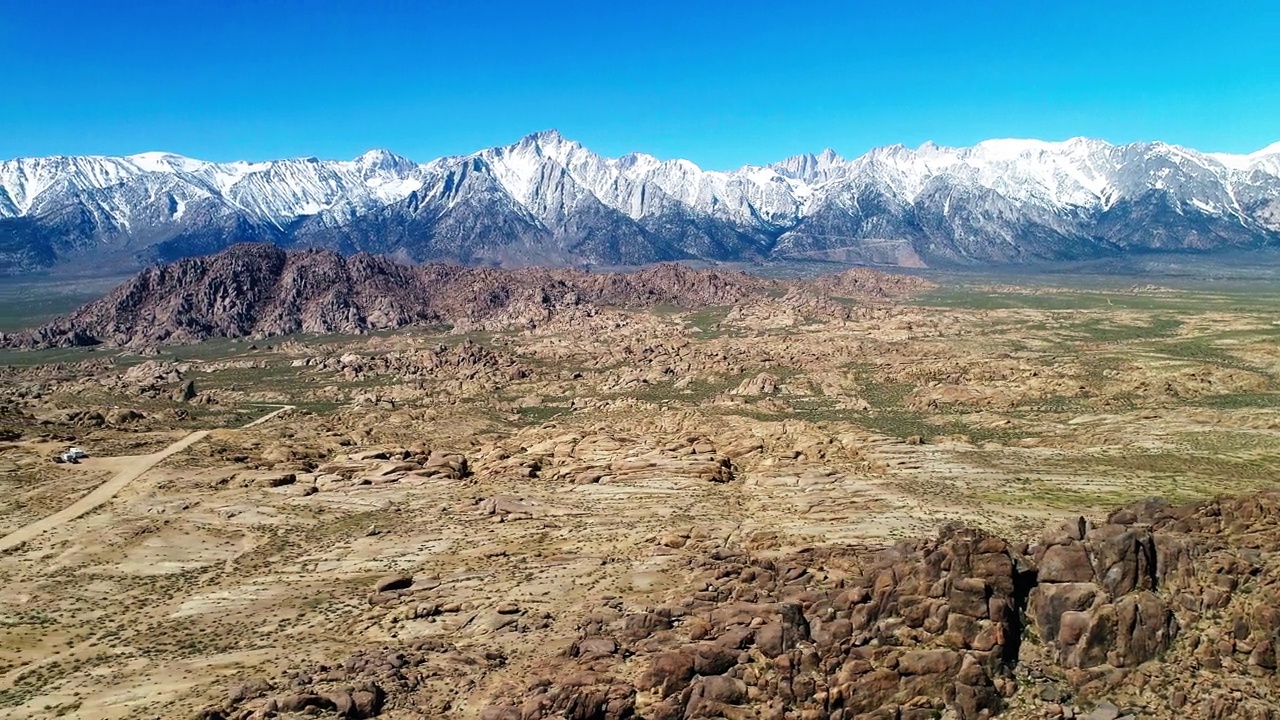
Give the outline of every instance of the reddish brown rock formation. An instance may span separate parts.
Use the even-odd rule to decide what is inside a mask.
[[[851,549],[827,548],[775,560],[732,547],[692,548],[689,570],[697,590],[657,607],[627,609],[615,600],[587,614],[569,651],[539,664],[537,677],[507,677],[479,716],[487,720],[761,718],[987,718],[1007,711],[1020,718],[1061,712],[1063,698],[1110,713],[1109,698],[1142,709],[1142,717],[1276,718],[1280,584],[1276,551],[1280,544],[1280,493],[1265,493],[1176,509],[1152,500],[1115,512],[1106,524],[1094,527],[1082,518],[1050,532],[1025,552],[976,529],[944,528],[939,538],[890,548],[870,557]],[[450,648],[417,642],[347,663],[346,670],[295,674],[287,696],[272,696],[270,686],[233,694],[225,707],[206,711],[205,717],[247,717],[265,708],[312,707],[348,717],[365,717],[383,707],[426,709],[440,704],[431,691],[447,673],[423,648],[447,654]],[[501,661],[473,659],[475,676],[491,675]]]
[[[211,256],[192,258],[143,270],[104,298],[37,329],[0,336],[0,345],[15,347],[77,346],[100,343],[140,347],[194,342],[213,337],[263,337],[299,333],[354,333],[419,324],[472,324],[489,321],[514,326],[544,322],[559,312],[583,305],[641,308],[664,306],[691,308],[733,304],[786,285],[738,272],[693,269],[669,263],[629,273],[589,273],[566,269],[533,268],[501,270],[438,264],[410,267],[379,256],[359,254],[346,258],[332,251],[311,250],[288,252],[268,244],[241,244]],[[814,285],[823,293],[883,297],[926,285],[924,281],[860,271]]]

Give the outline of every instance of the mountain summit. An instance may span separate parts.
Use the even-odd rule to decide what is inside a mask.
[[[662,160],[640,152],[607,159],[552,130],[528,135],[514,144],[420,164],[379,149],[349,161],[296,160],[212,163],[171,154],[22,158],[0,163],[0,273],[78,265],[106,271],[212,252],[242,241],[394,254],[407,259],[505,265],[632,264],[684,259],[723,261],[818,258],[893,265],[963,265],[1094,258],[1134,251],[1247,249],[1280,244],[1280,143],[1248,155],[1209,154],[1159,142],[1115,145],[1082,137],[1060,142],[1010,139],[985,141],[969,148],[888,146],[848,161],[831,150],[726,172],[704,170],[688,160]]]

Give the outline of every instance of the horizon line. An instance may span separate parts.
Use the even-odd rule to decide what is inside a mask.
[[[1076,141],[1098,142],[1114,148],[1142,145],[1162,145],[1196,153],[1210,158],[1225,157],[1246,159],[1280,153],[1280,139],[1252,152],[1240,153],[1209,151],[1162,140],[1141,140],[1119,143],[1100,138],[1076,135],[1060,140],[1047,140],[1031,137],[992,137],[967,145],[944,145],[928,139],[913,149],[900,142],[874,146],[857,155],[846,156],[828,146],[816,152],[811,151],[794,154],[763,164],[748,163],[729,169],[709,169],[688,158],[682,157],[661,158],[645,151],[633,151],[612,157],[595,153],[606,159],[617,159],[637,155],[649,156],[662,162],[684,161],[692,163],[702,171],[729,173],[745,169],[768,167],[793,158],[807,157],[816,158],[828,152],[845,161],[853,161],[879,150],[900,148],[915,153],[931,148],[956,151],[970,150],[987,143],[1016,142],[1060,146]],[[313,155],[259,159],[210,160],[167,150],[148,150],[125,154],[90,153],[84,154],[21,155],[2,159],[0,164],[26,160],[65,158],[132,159],[147,156],[166,156],[215,165],[256,164],[297,161],[333,162],[354,162],[370,154],[382,152],[418,165],[424,165],[443,159],[468,157],[491,150],[515,147],[528,140],[554,136],[594,153],[589,147],[580,141],[567,137],[554,127],[525,134],[513,142],[482,147],[470,152],[438,155],[427,160],[416,160],[385,147],[372,147],[354,158],[332,157],[323,158]]]

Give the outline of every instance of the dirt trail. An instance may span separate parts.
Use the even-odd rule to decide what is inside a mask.
[[[250,422],[243,426],[243,428],[250,428],[267,422],[277,416],[296,408],[296,406],[290,405],[262,405],[264,406],[277,407],[278,409],[256,420]]]
[[[156,453],[125,459],[118,473],[83,497],[62,510],[25,526],[0,539],[0,552],[8,551],[48,531],[61,526],[93,510],[106,503],[131,482],[163,460],[184,450],[208,435],[210,430],[199,430],[189,434]],[[242,427],[249,428],[262,424],[285,412],[292,410],[295,406],[283,405],[276,410]]]

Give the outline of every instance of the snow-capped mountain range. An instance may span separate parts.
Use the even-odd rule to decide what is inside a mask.
[[[412,260],[453,260],[467,263],[619,265],[676,259],[755,260],[798,257],[909,265],[997,263],[1090,258],[1129,251],[1233,249],[1280,245],[1280,142],[1248,156],[1204,153],[1158,142],[1116,146],[1082,137],[1062,142],[993,139],[968,148],[889,146],[848,161],[829,150],[729,172],[707,171],[686,160],[662,160],[638,153],[607,159],[549,130],[505,146],[419,164],[379,149],[347,162],[301,159],[264,162],[211,163],[170,154],[25,158],[0,162],[0,269],[9,273],[70,263],[91,267],[128,266],[210,252],[242,240],[386,253]]]

